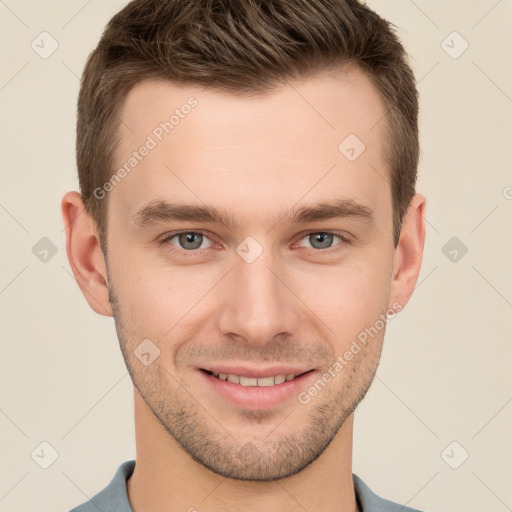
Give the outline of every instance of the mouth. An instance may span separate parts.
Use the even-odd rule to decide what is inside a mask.
[[[314,369],[304,370],[304,367],[281,366],[250,368],[240,365],[229,365],[219,364],[209,368],[197,368],[197,373],[201,378],[202,393],[209,397],[216,403],[229,404],[238,408],[256,410],[268,409],[292,404],[302,390],[310,386],[318,376],[318,371]]]
[[[200,368],[201,371],[220,380],[229,382],[234,384],[238,384],[245,387],[268,387],[283,384],[283,383],[292,381],[301,376],[314,371],[313,369],[298,373],[279,374],[271,376],[251,377],[229,373],[217,372]]]
[[[235,407],[236,409],[255,410],[285,409],[292,406],[298,399],[299,394],[312,385],[319,377],[319,369],[312,368],[304,362],[295,362],[281,363],[277,361],[256,363],[249,364],[241,361],[209,361],[203,362],[204,366],[196,366],[195,371],[202,394],[220,407]]]

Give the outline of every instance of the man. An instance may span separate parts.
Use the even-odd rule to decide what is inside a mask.
[[[120,346],[134,386],[137,457],[122,464],[107,488],[73,511],[157,512],[184,511],[412,511],[375,495],[352,470],[352,433],[354,410],[367,392],[377,370],[386,324],[408,303],[420,271],[425,235],[425,197],[414,192],[418,159],[418,99],[413,75],[400,42],[387,22],[356,0],[135,0],[113,17],[85,67],[78,103],[77,158],[81,193],[67,192],[62,201],[69,261],[81,290],[94,312],[114,318]]]

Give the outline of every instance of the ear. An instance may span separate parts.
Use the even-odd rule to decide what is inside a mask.
[[[114,316],[109,299],[108,282],[105,259],[101,249],[96,224],[87,211],[78,192],[72,191],[65,194],[62,200],[61,207],[66,233],[66,250],[69,262],[76,280],[89,305],[96,313],[106,316]]]
[[[413,293],[421,267],[425,237],[425,216],[426,198],[421,194],[416,194],[413,198],[406,214],[403,219],[400,237],[396,250],[395,250],[389,307],[392,308],[392,304],[396,303],[400,304],[402,308],[406,305]]]

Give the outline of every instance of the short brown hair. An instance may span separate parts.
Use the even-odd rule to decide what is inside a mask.
[[[119,143],[118,131],[122,106],[128,92],[135,84],[145,79],[164,79],[178,83],[207,86],[238,95],[263,95],[288,79],[307,78],[324,69],[335,68],[350,62],[356,63],[369,77],[381,95],[387,110],[385,118],[386,127],[385,158],[389,165],[393,207],[393,238],[395,247],[399,239],[402,219],[414,195],[419,156],[418,119],[418,94],[413,73],[408,63],[407,55],[394,30],[394,26],[357,0],[133,0],[109,21],[97,46],[89,56],[83,73],[78,102],[76,155],[81,195],[87,210],[96,222],[102,247],[106,252],[107,201],[96,197],[94,191],[108,180],[115,170],[115,156]]]

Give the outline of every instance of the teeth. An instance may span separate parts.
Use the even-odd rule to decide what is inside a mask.
[[[268,377],[264,378],[254,379],[254,381],[256,381],[258,386],[271,386],[275,384],[275,378],[273,377]],[[257,384],[252,384],[255,385]]]
[[[228,374],[227,376],[227,380],[230,382],[239,384],[240,382],[240,377],[236,375],[232,374]]]
[[[258,379],[256,378],[252,378],[240,376],[239,379],[239,383],[243,386],[258,386]]]
[[[274,376],[275,384],[280,384],[286,381],[286,376],[284,375],[279,375],[275,377]]]
[[[232,374],[220,373],[212,372],[214,376],[222,380],[226,380],[233,383],[239,384],[243,386],[253,386],[266,387],[271,386],[277,384],[281,384],[286,381],[290,381],[294,379],[298,374],[279,375],[272,377],[256,378],[240,376]]]

